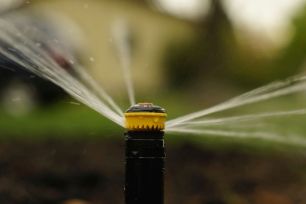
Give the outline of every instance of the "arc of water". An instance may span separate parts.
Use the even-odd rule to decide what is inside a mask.
[[[283,81],[275,81],[271,83],[258,88],[252,90],[238,96],[230,100],[239,100],[244,99],[261,94],[267,93],[283,88],[287,86],[293,85],[293,84],[302,82],[306,81],[306,76],[300,75],[295,75],[297,76],[293,76]]]
[[[113,108],[120,116],[123,116],[123,112],[122,110],[115,102],[100,85],[81,67],[77,65],[73,67],[79,74],[83,79],[83,81],[87,83],[91,88]]]
[[[297,109],[299,110],[286,111],[272,112],[257,114],[245,115],[232,117],[228,117],[213,119],[209,119],[197,121],[185,122],[181,123],[181,126],[196,126],[207,127],[219,125],[223,125],[235,123],[239,122],[243,122],[253,120],[263,119],[266,118],[285,117],[296,115],[306,115],[306,109]]]
[[[251,132],[237,131],[225,130],[227,131],[222,130],[218,130],[210,129],[200,130],[185,128],[172,128],[167,130],[167,132],[176,134],[179,133],[191,134],[201,136],[208,135],[220,137],[229,137],[234,138],[249,139],[253,138],[254,139],[258,139],[281,143],[285,144],[289,144],[297,146],[301,146],[305,147],[306,145],[306,139],[302,137],[296,135],[286,136],[282,136],[275,134],[267,132]]]
[[[116,114],[101,102],[85,88],[81,84],[77,82],[71,77],[60,78],[57,74],[47,73],[42,74],[41,72],[36,70],[37,69],[33,69],[34,64],[28,64],[21,61],[13,55],[9,53],[7,53],[4,49],[0,48],[1,53],[20,64],[29,70],[30,70],[34,73],[44,77],[61,87],[67,92],[81,102],[87,105],[119,125],[123,127],[123,118]],[[47,68],[46,66],[39,62],[35,62],[39,67],[43,67]],[[78,87],[78,89],[73,88],[71,87],[76,87],[74,86]],[[63,72],[62,72],[61,74],[68,74]]]
[[[48,63],[42,60],[43,58],[45,61],[45,58],[31,50],[26,47],[22,45],[18,45],[18,43],[11,42],[11,46],[18,47],[22,53],[25,53],[32,57],[31,60],[26,63],[20,59],[19,59],[11,53],[6,50],[1,48],[2,55],[3,54],[9,58],[22,65],[29,70],[33,72],[50,80],[61,87],[77,99],[84,103],[111,120],[121,126],[123,126],[123,118],[116,114],[111,110],[103,103],[94,96],[88,89],[78,82],[64,70],[51,60],[53,68],[47,65]],[[2,39],[8,40],[10,36],[6,35],[2,32],[1,33]],[[77,85],[78,89],[73,86],[70,85]],[[44,49],[40,51],[44,54]],[[91,101],[85,99],[91,99],[92,102],[88,102]],[[36,67],[36,63],[40,69]]]
[[[204,110],[185,115],[175,119],[168,121],[166,125],[169,128],[177,126],[183,123],[183,122],[187,122],[207,115],[218,112],[234,108],[254,103],[263,101],[277,97],[287,95],[293,93],[302,91],[306,89],[306,84],[303,80],[302,82],[296,84],[288,87],[281,88],[271,93],[265,93],[245,98],[243,98],[239,100],[236,98],[230,100],[220,104]]]
[[[130,34],[128,29],[127,24],[122,21],[119,21],[114,24],[113,29],[113,35],[115,40],[115,44],[117,48],[119,57],[119,59],[123,73],[124,80],[126,85],[128,96],[130,103],[131,106],[135,104],[136,103],[134,87],[132,80],[131,69],[131,49],[128,39],[129,41],[129,36]]]
[[[120,108],[102,87],[98,85],[94,79],[89,75],[81,65],[75,63],[73,68],[79,75],[83,80],[83,82],[86,82],[88,86],[92,88],[98,95],[101,99],[106,101],[119,115],[123,116],[123,112]],[[22,41],[22,42],[27,43],[27,47],[28,47],[39,56],[45,58],[43,59],[54,66],[58,66],[50,56],[48,55],[36,46],[35,45],[36,43],[34,42],[22,35],[16,35],[17,32],[18,34],[18,30],[13,26],[4,20],[1,20],[1,25],[5,23],[5,27],[10,29],[3,29],[2,31],[9,33],[10,34],[6,36],[17,37]],[[35,33],[38,37],[39,34],[39,39],[43,39],[43,33],[42,33],[38,30],[37,29]],[[73,56],[66,56],[68,60],[69,59]],[[14,29],[14,32],[10,32],[8,31],[13,31]],[[65,55],[65,52],[61,53]],[[19,39],[14,39],[17,40]]]

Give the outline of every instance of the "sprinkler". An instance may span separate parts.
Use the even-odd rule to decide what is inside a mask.
[[[166,114],[164,109],[151,103],[139,103],[129,108],[125,114],[125,127],[127,130],[125,134],[126,140],[126,166],[125,172],[126,176],[125,183],[125,204],[164,204],[164,160],[165,156],[164,143],[164,134],[163,130],[165,126]]]

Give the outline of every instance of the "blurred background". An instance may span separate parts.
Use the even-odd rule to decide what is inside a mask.
[[[272,0],[268,1],[218,0],[42,0],[0,0],[0,18],[14,17],[14,23],[24,30],[34,25],[44,31],[48,41],[41,40],[41,44],[62,67],[73,74],[75,61],[82,64],[86,69],[124,109],[128,108],[127,96],[114,41],[114,30],[118,24],[124,23],[131,52],[131,66],[137,101],[151,101],[166,108],[170,118],[208,107],[267,83],[306,72],[306,0]],[[123,203],[124,163],[124,148],[123,129],[66,95],[61,89],[31,74],[12,70],[17,65],[8,61],[0,54],[0,136],[0,203],[40,204],[45,203],[81,204],[98,203]],[[305,149],[263,141],[244,140],[216,137],[198,137],[186,135],[167,135],[166,203],[215,204],[281,204],[306,203],[306,164]],[[251,112],[258,109],[267,111],[277,108],[303,106],[306,94],[301,94],[231,112],[225,114]],[[306,116],[279,122],[274,128],[287,123],[285,131],[296,131],[305,135]],[[63,55],[60,50],[53,49],[53,45],[64,42],[64,49],[69,50],[73,57]],[[26,32],[27,36],[35,36],[30,32]]]

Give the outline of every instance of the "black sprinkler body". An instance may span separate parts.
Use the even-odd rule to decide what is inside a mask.
[[[166,115],[165,110],[162,108],[149,103],[142,103],[131,107],[125,114],[127,132],[125,133],[126,143],[126,167],[125,172],[126,176],[125,183],[125,204],[164,204],[164,161],[165,157],[164,138],[164,132],[163,132]]]

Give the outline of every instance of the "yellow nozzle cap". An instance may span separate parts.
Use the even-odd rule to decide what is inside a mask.
[[[131,107],[126,111],[125,116],[125,126],[127,130],[132,131],[149,131],[154,130],[156,131],[163,130],[165,127],[166,118],[167,114],[166,114],[164,109],[158,106],[156,106],[151,103],[140,103]]]

